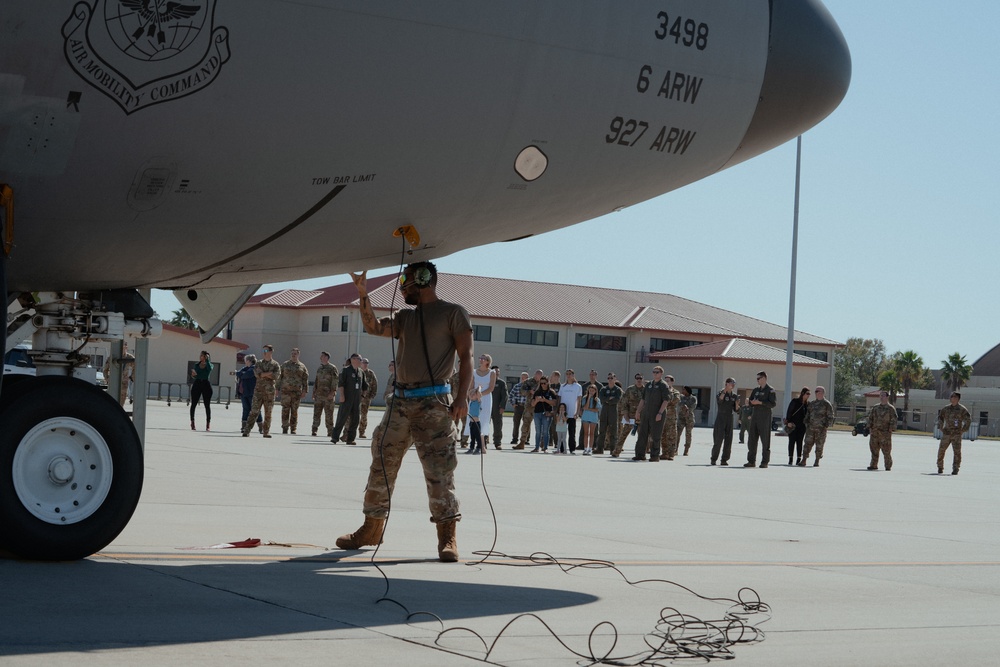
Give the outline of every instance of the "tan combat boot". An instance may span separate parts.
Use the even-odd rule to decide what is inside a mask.
[[[436,523],[438,536],[438,544],[439,560],[443,562],[457,562],[459,558],[455,531],[457,521],[447,521],[447,522]]]
[[[381,544],[385,523],[385,519],[376,518],[365,516],[364,523],[356,532],[336,538],[336,547],[347,550],[354,550],[359,549],[364,546]]]

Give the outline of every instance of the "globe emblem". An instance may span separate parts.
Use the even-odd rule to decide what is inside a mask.
[[[105,22],[111,38],[122,52],[137,60],[148,62],[165,60],[175,56],[194,43],[204,26],[207,15],[206,6],[211,2],[192,0],[188,4],[167,0],[109,0],[105,6]]]

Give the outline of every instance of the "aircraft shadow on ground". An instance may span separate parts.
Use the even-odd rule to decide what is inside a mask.
[[[357,631],[364,628],[405,624],[407,614],[398,604],[376,602],[385,592],[385,581],[368,562],[340,561],[333,555],[266,563],[223,563],[190,565],[113,562],[95,559],[64,563],[44,563],[0,560],[0,586],[5,602],[0,607],[0,656],[85,651],[209,642],[335,630]],[[412,612],[433,612],[449,627],[455,620],[492,616],[507,616],[589,604],[599,599],[591,595],[552,588],[466,583],[446,580],[460,565],[433,564],[441,568],[439,580],[402,579],[392,571],[398,563],[417,563],[422,569],[431,565],[422,560],[380,562],[390,581],[388,595]],[[443,628],[426,616],[417,616],[410,623],[428,631],[428,638]]]

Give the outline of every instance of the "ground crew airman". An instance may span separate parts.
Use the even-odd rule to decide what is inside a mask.
[[[539,385],[539,381],[544,377],[544,373],[540,368],[534,372],[534,377],[521,382],[521,393],[525,400],[530,401]],[[533,419],[523,418],[519,444],[517,448],[522,450],[530,441],[530,433]]]
[[[263,350],[263,358],[257,361],[254,367],[254,374],[257,379],[251,409],[242,433],[243,437],[248,437],[250,429],[256,420],[258,414],[263,411],[264,418],[262,434],[264,438],[272,437],[269,432],[274,401],[276,384],[280,381],[281,373],[281,365],[272,359],[273,345],[264,345]]]
[[[898,416],[895,407],[889,404],[889,392],[882,390],[880,394],[880,403],[874,406],[868,416],[868,424],[870,432],[869,439],[871,458],[868,470],[878,470],[879,453],[883,453],[886,471],[891,470],[893,461],[891,454],[892,446],[891,439],[892,433],[895,429]]]
[[[962,445],[962,435],[971,425],[971,415],[964,405],[960,404],[961,393],[957,392],[952,392],[949,405],[942,409],[938,416],[937,427],[943,432],[938,451],[937,462],[938,473],[943,475],[945,454],[950,444],[953,449],[952,475],[958,475],[962,459],[961,449]]]
[[[637,409],[642,399],[644,390],[643,376],[637,373],[634,377],[634,384],[625,389],[623,396],[618,406],[618,419],[621,426],[617,440],[612,449],[611,456],[618,457],[623,450],[624,444],[631,431],[636,418]]]
[[[755,467],[758,441],[762,443],[762,451],[760,467],[764,468],[768,467],[770,456],[771,419],[773,409],[776,405],[776,394],[773,388],[767,384],[767,373],[762,371],[757,374],[758,386],[750,393],[749,404],[752,408],[749,431],[748,454],[748,460],[744,467]]]
[[[641,418],[633,460],[645,460],[647,445],[650,453],[650,462],[656,462],[660,460],[661,452],[661,437],[664,426],[664,414],[667,409],[666,404],[670,397],[671,388],[662,379],[664,370],[659,365],[652,369],[653,380],[645,385],[643,395],[635,414],[637,421]],[[671,424],[671,430],[676,427]]]
[[[683,455],[688,457],[692,441],[692,436],[694,424],[695,411],[697,407],[697,399],[694,395],[690,386],[685,386],[680,399],[677,428],[677,433],[678,445],[682,432],[685,432],[685,442]]]
[[[817,386],[814,391],[815,399],[807,404],[805,424],[804,451],[797,465],[801,467],[805,467],[814,443],[816,448],[816,455],[814,467],[819,466],[819,462],[822,457],[828,429],[835,421],[835,410],[833,406],[825,397],[825,387]],[[888,462],[887,469],[892,465]]]
[[[678,450],[677,410],[681,397],[681,393],[673,387],[674,377],[667,374],[663,379],[669,388],[669,394],[666,401],[661,438],[661,458],[668,460],[673,460]]]
[[[124,406],[128,397],[128,392],[129,386],[133,379],[135,367],[135,359],[133,355],[128,352],[128,344],[124,341],[122,351],[122,357],[115,362],[120,364],[120,374],[119,403]],[[110,377],[111,361],[111,355],[109,354],[105,361],[102,372],[106,383]]]
[[[321,365],[316,369],[313,393],[313,409],[312,436],[317,436],[321,417],[325,415],[325,422],[327,437],[331,436],[333,428],[333,410],[335,403],[336,389],[339,377],[339,372],[335,365],[329,363],[330,359],[330,353],[323,351],[320,355]]]
[[[367,388],[362,395],[360,407],[360,418],[359,437],[366,438],[368,410],[373,399],[377,394],[378,386],[378,380],[376,375],[373,370],[369,369],[369,359],[363,358],[361,364],[361,368],[367,382]]]
[[[619,404],[624,395],[624,391],[613,373],[609,373],[607,383],[599,389],[598,396],[602,406],[600,415],[599,428],[595,438],[594,454],[604,453],[606,441],[609,452],[613,452],[617,440],[620,420],[618,413]]]
[[[308,368],[299,359],[299,348],[293,348],[291,352],[291,358],[283,363],[281,367],[281,377],[280,384],[282,433],[287,434],[290,427],[292,435],[296,434],[297,424],[297,414],[301,399],[308,394],[309,374]]]

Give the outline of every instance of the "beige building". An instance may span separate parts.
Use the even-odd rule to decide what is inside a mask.
[[[628,386],[637,370],[650,379],[650,369],[659,362],[682,385],[699,388],[699,405],[709,423],[714,415],[714,401],[710,400],[728,374],[735,377],[741,389],[753,388],[757,370],[767,369],[771,384],[779,393],[778,415],[784,408],[784,368],[786,327],[667,294],[441,273],[436,290],[441,298],[465,305],[473,321],[476,353],[489,352],[509,385],[524,371],[573,368],[584,382],[590,369],[596,369],[602,382],[611,370]],[[323,349],[331,353],[334,363],[342,363],[355,350],[369,359],[382,384],[394,350],[388,338],[372,337],[363,332],[355,286],[350,282],[314,291],[288,290],[258,295],[251,299],[234,319],[234,337],[257,349],[266,342],[275,345],[275,359],[286,360],[292,347],[300,347],[302,361],[314,371]],[[805,332],[796,332],[793,380],[796,390],[804,385],[833,387],[833,352],[841,343]],[[369,296],[378,315],[387,315],[392,308],[404,308],[394,274],[368,279]],[[652,358],[658,353],[668,353],[658,362]]]

